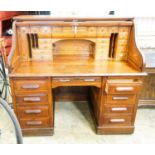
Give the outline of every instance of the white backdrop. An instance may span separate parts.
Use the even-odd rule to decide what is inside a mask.
[[[52,11],[52,13],[57,15],[58,14],[69,15],[67,14],[73,15],[77,14],[87,16],[85,15],[92,16],[102,16],[106,14],[109,10],[114,10],[116,13],[116,15],[123,16],[151,16],[155,16],[154,6],[154,0],[0,0],[0,10],[4,11],[8,10],[12,11],[13,10],[18,11],[16,10],[23,11]]]

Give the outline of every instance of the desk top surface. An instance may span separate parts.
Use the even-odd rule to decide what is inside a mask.
[[[133,17],[129,17],[117,16],[113,16],[109,15],[105,16],[79,16],[81,15],[77,16],[79,15],[75,16],[66,16],[58,15],[60,16],[52,15],[19,15],[21,16],[16,16],[12,19],[19,21],[17,20],[21,21],[19,20],[24,21],[31,21],[31,20],[35,21],[39,20],[41,21],[54,20],[58,20],[56,21],[61,20],[61,21],[66,20],[73,20],[77,19],[81,21],[82,19],[82,21],[89,20],[95,21],[97,20],[112,21],[110,20],[117,21],[115,20],[124,21],[130,21],[134,19]]]
[[[128,65],[128,63],[123,61],[118,61],[106,60],[96,61],[91,57],[70,56],[71,57],[59,56],[54,56],[53,61],[29,61],[21,62],[20,65],[11,72],[10,77],[23,77],[34,76],[32,77],[39,76],[49,76],[53,77],[62,76],[135,76],[137,75],[142,76],[146,74],[143,72],[139,72]]]

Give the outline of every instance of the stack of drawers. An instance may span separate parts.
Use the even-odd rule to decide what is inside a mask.
[[[50,83],[50,78],[13,78],[10,80],[12,89],[14,106],[15,111],[19,121],[24,134],[38,134],[43,132],[44,134],[48,133],[46,134],[52,133],[53,129],[53,109],[51,92]]]
[[[112,79],[110,79],[106,81],[105,92],[103,96],[104,100],[102,116],[101,122],[102,126],[102,131],[105,133],[132,133],[134,129],[134,123],[137,106],[138,92],[140,92],[140,90],[142,86],[142,82],[141,80],[125,79],[116,79],[118,80]]]

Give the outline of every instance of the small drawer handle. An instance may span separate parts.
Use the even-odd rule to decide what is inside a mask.
[[[117,86],[116,91],[133,91],[135,89],[132,87],[118,87]]]
[[[85,82],[91,82],[95,81],[95,79],[84,79]]]
[[[68,79],[61,79],[58,81],[63,82],[68,82],[72,80]]]
[[[42,121],[27,121],[26,124],[29,125],[41,125],[42,123]]]
[[[113,123],[121,123],[125,122],[125,119],[110,119],[110,122]]]
[[[38,89],[40,86],[37,84],[26,84],[21,86],[23,87],[21,88],[26,89]]]
[[[125,107],[115,107],[110,109],[113,111],[127,111],[127,108]]]
[[[28,114],[37,114],[41,113],[41,110],[40,109],[37,109],[33,110],[25,110],[25,113]]]
[[[41,101],[40,97],[24,97],[24,101],[28,101],[37,102]]]
[[[114,100],[128,100],[129,98],[130,97],[123,96],[119,97],[115,96],[111,98]]]

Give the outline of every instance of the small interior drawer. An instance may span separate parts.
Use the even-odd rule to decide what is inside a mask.
[[[38,117],[45,117],[49,115],[48,106],[18,106],[17,109],[18,116],[21,118],[25,118]]]
[[[119,114],[117,113],[122,114],[132,114],[133,110],[134,110],[134,106],[132,105],[124,105],[118,104],[120,105],[106,105],[104,106],[104,110],[103,110],[105,114]]]
[[[56,78],[53,78],[52,81],[52,87],[55,88],[53,87],[64,86],[88,86],[86,85],[90,86],[94,86],[101,87],[101,78],[99,77],[63,77],[59,78],[60,77]]]
[[[15,91],[32,91],[30,92],[34,91],[43,90],[48,90],[48,82],[46,80],[40,79],[17,79],[19,80],[14,80],[13,83],[14,83],[14,87]]]
[[[106,86],[105,88],[105,92],[108,94],[135,94],[139,92],[141,90],[142,86],[142,81],[135,81],[135,82],[131,80],[107,80]]]
[[[136,100],[136,95],[128,94],[120,94],[122,95],[118,94],[114,94],[112,95],[107,95],[106,98],[107,96],[106,103],[107,104],[117,104],[121,103],[122,105],[126,104],[124,105],[131,104],[135,104]]]
[[[125,115],[121,114],[123,115],[114,115],[116,116],[111,115],[107,115],[103,116],[103,122],[101,122],[105,125],[114,126],[118,126],[131,125],[132,118],[131,115],[127,115],[129,116]]]
[[[45,128],[50,126],[50,122],[49,118],[45,118],[47,117],[43,118],[30,118],[24,119],[26,118],[22,119],[19,119],[20,124],[22,128]]]
[[[15,96],[16,100],[16,103],[19,105],[37,105],[44,104],[48,104],[48,94],[44,93],[38,93],[34,94],[35,93],[31,94],[17,95]]]

